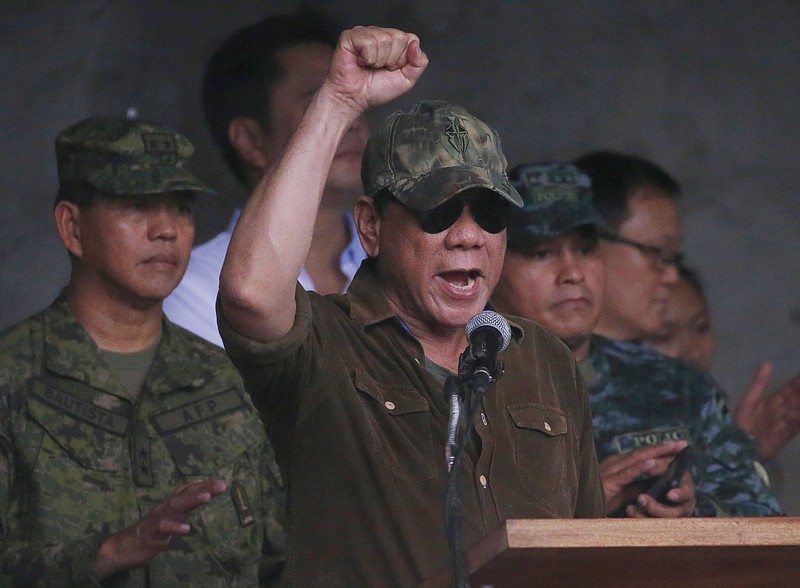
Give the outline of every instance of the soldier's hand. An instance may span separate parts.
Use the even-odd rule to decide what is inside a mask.
[[[660,502],[647,494],[640,494],[635,505],[627,506],[626,515],[632,518],[672,518],[691,517],[696,507],[696,499],[693,479],[690,471],[686,471],[682,477],[680,486],[672,489],[667,493],[666,502]]]
[[[772,377],[773,365],[769,362],[763,362],[758,369],[735,411],[735,419],[738,425],[755,437],[758,442],[760,458],[765,461],[773,459],[782,448],[795,436],[800,432],[800,373],[784,383],[772,394],[767,394],[767,388]]]
[[[606,509],[608,513],[616,512],[623,504],[637,497],[641,492],[641,487],[634,483],[643,476],[654,477],[662,475],[666,470],[673,458],[689,444],[685,441],[668,441],[656,445],[643,447],[628,453],[609,456],[600,463],[600,474],[606,496]]]
[[[197,508],[207,503],[215,496],[225,491],[228,485],[222,480],[204,480],[178,487],[171,495],[148,512],[140,521],[109,537],[101,547],[95,562],[94,567],[97,578],[101,580],[115,573],[143,565],[166,549],[174,535],[187,535],[191,531],[191,527],[186,521],[189,514]]]
[[[428,58],[421,48],[419,38],[413,34],[390,28],[360,26],[344,31],[340,36],[323,90],[329,90],[346,107],[359,114],[369,107],[386,103],[408,91],[417,81],[427,66]]]

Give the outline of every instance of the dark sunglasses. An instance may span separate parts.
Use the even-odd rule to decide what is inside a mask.
[[[483,194],[479,196],[451,198],[442,204],[430,210],[420,211],[402,205],[414,215],[423,231],[430,234],[441,233],[453,225],[461,215],[465,204],[469,207],[470,214],[481,229],[492,234],[496,234],[507,228],[510,211],[510,203],[501,197]],[[388,196],[391,200],[400,203],[392,196]]]

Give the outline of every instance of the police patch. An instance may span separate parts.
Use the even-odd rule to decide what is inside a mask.
[[[618,435],[613,438],[613,443],[618,453],[623,454],[645,446],[652,446],[667,441],[689,440],[689,431],[687,427],[682,427],[654,429],[636,432],[632,432]]]

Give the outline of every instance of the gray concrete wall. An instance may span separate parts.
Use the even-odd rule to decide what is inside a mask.
[[[538,0],[429,2],[420,0],[372,2],[306,2],[332,11],[347,24],[380,24],[417,31],[432,62],[419,86],[395,107],[423,98],[441,98],[460,103],[499,129],[510,163],[549,158],[572,158],[588,149],[609,148],[637,153],[661,163],[684,183],[687,257],[704,275],[721,344],[714,373],[735,402],[760,359],[774,359],[779,380],[800,370],[800,203],[795,193],[800,181],[800,3],[793,0],[599,1]],[[52,140],[57,131],[90,114],[122,113],[132,105],[145,117],[182,129],[197,145],[196,170],[224,194],[198,214],[198,241],[210,237],[227,222],[227,208],[242,192],[226,170],[203,125],[197,95],[204,60],[220,40],[235,29],[273,11],[291,8],[295,2],[243,0],[224,2],[138,0],[134,2],[90,0],[63,2],[5,0],[0,27],[0,151],[0,187],[5,201],[0,211],[0,327],[9,325],[49,303],[68,277],[68,264],[49,215],[56,182]],[[777,493],[791,514],[800,515],[800,441],[795,440],[772,466]]]

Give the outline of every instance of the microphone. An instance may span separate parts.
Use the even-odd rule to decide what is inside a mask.
[[[486,310],[472,317],[466,326],[466,334],[469,341],[469,347],[464,351],[465,356],[462,361],[468,373],[464,374],[474,381],[477,374],[486,374],[490,381],[498,376],[497,355],[509,345],[511,338],[511,329],[506,319],[496,312],[490,310]]]
[[[445,381],[444,396],[450,406],[447,442],[445,448],[445,459],[449,472],[453,466],[459,447],[459,426],[463,427],[460,414],[463,402],[469,412],[474,412],[473,402],[480,400],[491,384],[502,372],[502,366],[497,363],[497,355],[507,347],[511,339],[511,330],[507,321],[499,314],[493,311],[484,311],[471,318],[465,329],[469,344],[461,355],[459,363],[458,374],[449,376]]]

